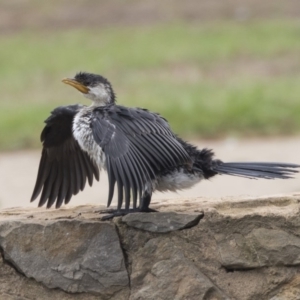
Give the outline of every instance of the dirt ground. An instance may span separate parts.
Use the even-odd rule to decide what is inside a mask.
[[[212,201],[214,197],[244,196],[261,196],[285,193],[293,193],[300,192],[300,175],[297,175],[295,179],[287,180],[252,180],[222,175],[224,176],[218,176],[209,181],[204,181],[193,188],[179,193],[155,193],[152,199],[153,202],[158,202],[164,199],[179,199],[193,197],[210,197],[206,200]],[[203,141],[195,143],[201,148],[206,147],[214,149],[217,157],[225,161],[272,161],[296,163],[300,164],[300,135],[299,137],[287,138],[245,140],[227,139],[219,141]],[[0,195],[0,207],[3,208],[19,206],[24,207],[36,207],[38,202],[29,203],[35,181],[40,155],[40,151],[23,151],[12,153],[0,153],[0,180],[1,184]],[[106,173],[102,172],[100,182],[96,182],[92,188],[87,186],[84,191],[72,198],[70,205],[91,204],[106,204],[107,194],[107,178]]]

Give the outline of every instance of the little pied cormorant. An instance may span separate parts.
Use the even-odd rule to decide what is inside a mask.
[[[91,187],[94,178],[99,181],[99,171],[103,169],[108,172],[109,188],[107,207],[109,207],[113,198],[115,184],[117,184],[118,198],[117,210],[112,210],[108,218],[133,212],[148,212],[155,211],[149,208],[152,194],[155,190],[162,191],[174,191],[189,188],[204,179],[210,178],[218,174],[225,174],[249,178],[282,179],[291,178],[300,166],[295,164],[277,163],[226,163],[214,158],[213,150],[205,149],[200,150],[176,136],[171,130],[167,121],[158,114],[139,108],[128,108],[116,104],[115,94],[109,81],[100,75],[80,72],[72,79],[64,79],[63,82],[74,87],[93,102],[91,106],[74,105],[58,107],[52,111],[41,134],[41,139],[43,147],[36,183],[31,200],[35,200],[41,192],[39,206],[46,204],[49,209],[56,202],[56,208],[68,203],[73,195],[84,189],[87,180]],[[125,199],[125,207],[121,208]]]

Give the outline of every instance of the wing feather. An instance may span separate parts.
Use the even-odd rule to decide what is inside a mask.
[[[87,180],[91,186],[94,178],[99,181],[99,170],[96,164],[91,159],[86,152],[81,149],[78,143],[73,136],[72,129],[72,125],[74,117],[82,107],[78,105],[59,107],[52,112],[49,118],[45,121],[46,125],[41,134],[41,140],[43,143],[43,148],[37,176],[36,182],[31,199],[32,202],[41,194],[39,202],[39,207],[47,203],[47,208],[49,208],[55,203],[56,208],[60,207],[63,202],[68,203],[75,194],[84,189]]]
[[[54,180],[51,191],[47,204],[47,208],[49,208],[54,204],[56,199],[59,192],[60,187],[62,183],[62,173],[58,164],[57,163],[55,167],[56,169],[56,173],[58,177],[56,180]]]
[[[80,176],[80,189],[82,192],[86,184],[87,174],[82,157],[81,152],[76,152],[76,159],[78,163],[79,170]]]
[[[126,204],[125,208],[128,209],[129,209],[130,205],[130,188],[131,188],[133,205],[134,210],[136,208],[137,198],[137,188],[136,184],[137,178],[135,178],[134,171],[132,168],[132,167],[128,162],[128,158],[126,155],[124,158],[124,166],[126,170],[126,174],[128,175],[129,185],[129,192],[128,197],[125,198],[125,204]]]
[[[123,183],[121,179],[119,174],[119,170],[118,170],[114,161],[111,163],[112,169],[116,178],[118,193],[118,202],[117,206],[119,210],[122,206],[123,202]]]
[[[116,179],[113,171],[111,165],[110,160],[110,156],[106,157],[107,161],[107,170],[108,174],[109,188],[108,198],[107,207],[109,207],[112,201],[114,193],[114,189],[116,181]]]
[[[129,180],[130,174],[126,168],[126,163],[122,163],[118,157],[116,160],[116,167],[120,175],[120,178],[122,182],[123,188],[124,186],[125,200],[125,208],[128,209],[129,209],[130,201],[130,187]]]
[[[59,208],[62,204],[66,196],[68,189],[68,182],[69,182],[67,170],[65,161],[63,160],[61,165],[61,169],[60,171],[62,175],[62,179],[60,188],[58,194],[56,204],[56,208]]]
[[[137,206],[137,192],[139,195],[140,198],[142,194],[142,189],[143,181],[142,176],[140,172],[140,168],[138,168],[134,162],[134,161],[130,154],[125,158],[128,160],[128,163],[131,167],[133,171],[135,182],[136,193],[135,194],[136,197],[133,197],[133,208],[136,208]],[[134,195],[134,192],[133,193]]]
[[[106,167],[108,172],[109,188],[109,192],[107,206],[111,205],[115,183],[117,183],[118,193],[118,209],[122,208],[125,193],[125,208],[129,209],[131,197],[134,209],[137,205],[137,193],[141,199],[141,195],[148,189],[153,190],[153,182],[160,171],[167,169],[175,168],[179,166],[192,164],[189,156],[170,129],[168,123],[158,115],[142,109],[132,109],[120,106],[112,105],[110,106],[98,107],[94,109],[91,123],[91,127],[95,141],[104,151],[106,159]]]
[[[47,162],[47,158],[46,149],[43,149],[41,158],[38,171],[37,180],[34,189],[33,193],[32,198],[33,199],[37,198],[41,191],[43,187],[43,185],[49,173],[50,167],[49,169],[49,165]]]
[[[52,186],[54,182],[55,178],[57,175],[56,164],[54,164],[50,171],[50,173],[45,182],[43,188],[42,194],[40,200],[38,207],[39,205],[39,207],[45,204],[50,195]]]

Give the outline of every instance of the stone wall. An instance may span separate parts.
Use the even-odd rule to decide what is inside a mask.
[[[211,300],[219,299],[256,300],[260,299],[281,300],[300,300],[300,216],[299,207],[300,195],[292,195],[252,199],[248,198],[215,200],[201,198],[184,200],[175,202],[165,201],[153,206],[161,213],[141,214],[133,214],[107,222],[101,222],[96,207],[84,206],[56,210],[8,208],[0,212],[0,299],[121,299],[139,300],[144,299],[163,300],[200,299]]]

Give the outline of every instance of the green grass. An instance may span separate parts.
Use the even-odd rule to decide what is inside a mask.
[[[80,102],[89,104],[76,90],[59,82],[61,78],[74,75],[78,71],[88,71],[102,74],[111,80],[116,91],[120,105],[144,107],[160,113],[168,119],[173,129],[179,134],[197,137],[218,137],[230,134],[241,135],[265,135],[294,134],[300,132],[300,22],[284,20],[254,23],[184,24],[157,25],[153,27],[117,28],[58,31],[27,32],[0,36],[0,88],[1,92],[0,105],[0,149],[4,150],[37,147],[39,143],[39,135],[43,126],[43,121],[55,106]],[[252,65],[262,66],[252,70]]]

